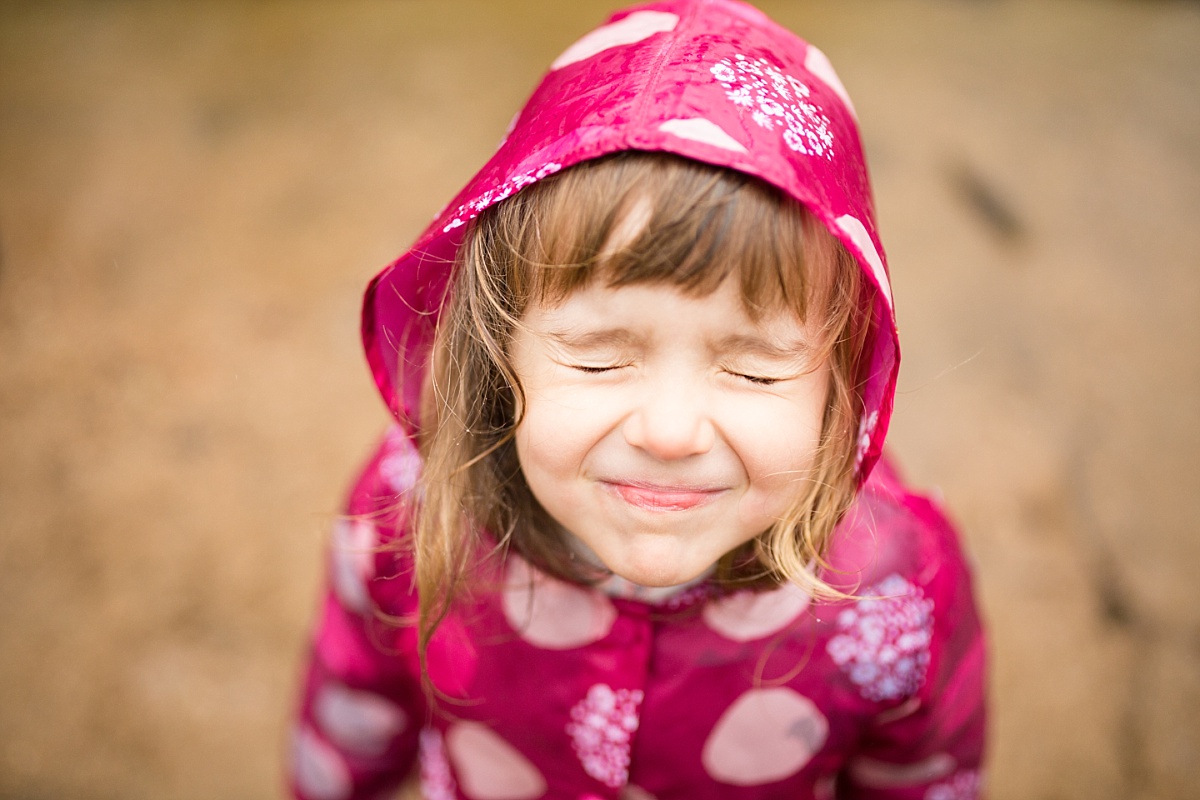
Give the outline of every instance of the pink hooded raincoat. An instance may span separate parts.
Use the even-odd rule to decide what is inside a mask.
[[[556,59],[497,152],[407,252],[372,281],[364,301],[363,334],[368,360],[383,396],[399,420],[359,478],[334,537],[329,580],[291,745],[290,782],[303,800],[365,800],[386,797],[418,765],[426,800],[789,798],[916,798],[952,800],[978,797],[984,729],[984,648],[966,567],[953,530],[931,502],[908,491],[880,455],[892,406],[899,355],[891,296],[853,105],[825,56],[751,7],[731,0],[668,0],[619,12]],[[514,554],[497,566],[496,591],[481,591],[443,622],[429,648],[429,676],[445,698],[432,709],[421,689],[415,630],[393,622],[416,611],[409,556],[385,545],[408,533],[390,510],[420,479],[421,463],[413,444],[421,376],[456,249],[471,218],[522,188],[581,161],[628,149],[668,152],[755,175],[799,200],[846,245],[876,290],[858,446],[860,494],[833,540],[829,581],[857,591],[858,600],[817,603],[795,587],[724,593],[703,583],[665,597],[629,586],[582,587],[542,576]]]

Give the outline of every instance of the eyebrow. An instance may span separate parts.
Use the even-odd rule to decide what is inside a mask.
[[[732,334],[719,340],[712,351],[724,354],[733,352],[773,360],[796,360],[808,358],[816,349],[805,339],[800,338],[777,342],[756,335],[744,334]],[[616,328],[584,332],[565,330],[548,330],[544,335],[557,344],[568,347],[581,349],[637,345],[641,339],[628,329]]]
[[[570,347],[581,348],[627,345],[637,343],[638,337],[628,330],[618,328],[586,332],[582,332],[567,330],[551,330],[544,332],[546,337],[559,344]]]
[[[812,354],[816,348],[805,339],[795,339],[779,342],[768,340],[759,336],[742,334],[735,334],[723,338],[718,343],[716,350],[723,353],[733,352],[772,359],[787,360],[805,358]]]

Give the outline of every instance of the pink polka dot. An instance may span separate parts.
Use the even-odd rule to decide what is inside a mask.
[[[484,725],[472,722],[464,722],[452,726],[446,734],[446,745],[458,774],[460,789],[473,800],[530,800],[542,796],[547,787],[541,773],[520,752],[496,733]]]
[[[658,128],[680,138],[704,143],[723,149],[741,153],[747,152],[746,148],[723,129],[713,122],[703,118],[692,118],[688,119],[674,119],[663,122]]]
[[[456,800],[457,792],[452,769],[445,751],[445,744],[441,733],[435,729],[426,727],[419,732],[419,767],[420,787],[419,800]],[[405,795],[406,800],[413,800],[407,791]]]
[[[551,65],[551,69],[555,70],[586,59],[611,48],[635,43],[643,40],[657,33],[673,30],[679,21],[679,17],[671,13],[655,11],[639,11],[630,14],[615,23],[599,28],[587,34],[561,54]]]
[[[395,736],[407,726],[407,716],[401,708],[389,700],[374,693],[354,690],[340,683],[330,681],[322,685],[314,700],[314,715],[321,729],[330,740],[349,752],[369,757],[382,755]]]
[[[379,463],[379,472],[392,490],[398,493],[403,493],[412,489],[420,477],[423,465],[416,447],[410,439],[401,433],[388,437],[389,450]]]
[[[786,584],[777,589],[767,592],[739,592],[709,604],[703,609],[703,619],[710,628],[728,639],[741,642],[754,640],[774,634],[782,630],[795,620],[808,606],[811,599],[809,594],[795,584]]]
[[[888,788],[918,785],[939,779],[953,772],[957,765],[955,759],[947,754],[941,753],[912,764],[894,764],[864,757],[851,760],[848,765],[849,774],[854,781],[863,786],[874,788]]]
[[[524,639],[537,647],[554,650],[575,648],[597,641],[607,635],[616,619],[616,611],[610,600],[602,594],[553,579],[533,569],[523,560],[514,556],[509,558],[503,602],[504,613],[509,623]]]
[[[828,58],[822,51],[810,44],[807,50],[805,58],[805,68],[824,83],[838,95],[852,115],[857,115],[848,93]]]
[[[369,521],[358,519],[345,519],[337,521],[334,531],[331,552],[331,580],[334,592],[344,607],[364,615],[371,611],[371,601],[367,585],[374,576],[375,566],[375,550],[378,545],[378,535],[375,526]]]
[[[868,231],[859,219],[848,214],[837,218],[835,222],[842,231],[846,233],[867,262],[888,306],[892,307],[892,298],[890,281],[883,264],[882,259]]]
[[[291,747],[291,768],[296,787],[311,800],[343,800],[351,795],[352,787],[349,769],[340,756],[331,746],[324,742],[308,727],[300,727],[293,732]]]
[[[635,785],[631,784],[624,787],[621,791],[619,796],[620,800],[657,800],[653,794]]]
[[[768,689],[753,689],[746,692],[726,710],[708,737],[702,752],[702,762],[707,772],[717,781],[740,786],[749,786],[773,782],[795,774],[806,765],[825,742],[828,735],[828,722],[811,701],[785,686]]]

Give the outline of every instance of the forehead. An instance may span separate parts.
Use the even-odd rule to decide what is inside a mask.
[[[690,293],[668,283],[660,282],[615,286],[595,281],[556,301],[531,303],[522,321],[529,332],[565,344],[577,346],[642,346],[665,340],[677,340],[690,337],[711,347],[737,348],[763,351],[807,349],[818,334],[817,326],[784,309],[750,315],[735,281],[725,279],[715,290],[702,294]]]

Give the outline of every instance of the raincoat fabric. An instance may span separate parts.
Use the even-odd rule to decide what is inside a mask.
[[[369,364],[384,398],[399,420],[361,474],[333,538],[328,582],[291,746],[289,783],[302,800],[362,800],[386,797],[415,768],[426,800],[789,798],[975,798],[980,792],[984,725],[984,645],[966,567],[954,531],[933,503],[907,490],[881,453],[892,405],[899,354],[886,263],[876,230],[862,147],[850,101],[824,55],[748,6],[728,0],[680,0],[647,4],[615,15],[560,56],[519,115],[500,149],[407,252],[372,281],[364,301],[363,334]],[[422,690],[413,619],[417,608],[410,555],[399,543],[410,534],[397,499],[419,490],[422,463],[415,447],[419,387],[454,256],[470,219],[523,188],[580,161],[627,149],[667,152],[756,175],[800,201],[844,243],[875,288],[872,335],[864,365],[864,411],[858,439],[860,494],[833,536],[824,579],[854,596],[846,601],[818,603],[793,585],[766,591],[724,591],[704,581],[668,594],[614,580],[598,587],[576,586],[541,574],[514,553],[484,561],[473,593],[440,624],[428,648],[428,672],[440,698],[433,704]]]

